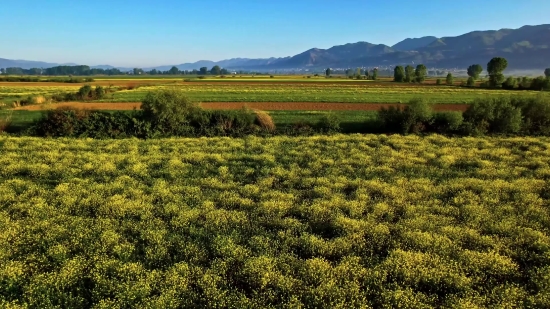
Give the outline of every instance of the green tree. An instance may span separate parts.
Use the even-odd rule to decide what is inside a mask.
[[[504,75],[501,73],[507,68],[508,64],[507,59],[500,57],[493,57],[487,65],[487,71],[489,75],[489,85],[492,87],[499,87],[504,81]]]
[[[215,67],[214,65],[210,71],[211,74],[214,75],[220,75],[221,73],[221,68],[217,65],[215,65]]]
[[[133,75],[140,75],[144,73],[144,71],[142,69],[138,68],[134,68],[133,71]]]
[[[361,69],[360,68],[356,68],[355,74],[355,78],[358,79],[362,79]]]
[[[198,73],[198,75],[207,75],[208,73],[208,68],[206,67],[201,67]]]
[[[331,68],[327,68],[325,71],[325,74],[328,78],[330,76],[332,72]]]
[[[478,64],[473,64],[475,65],[470,65],[467,69],[467,74],[475,80],[479,79],[479,76],[483,70],[482,66]]]
[[[427,69],[425,65],[421,64],[418,64],[415,71],[415,78],[416,82],[421,83],[425,81],[427,73]]]
[[[517,84],[517,79],[513,77],[509,76],[503,84],[502,83],[503,88],[511,90],[515,88],[516,88]]]
[[[405,68],[405,82],[412,82],[414,77],[415,70],[412,66],[408,65]]]
[[[168,74],[173,75],[178,75],[180,72],[178,68],[174,66],[168,71]]]
[[[545,76],[548,78],[550,78],[550,68],[546,68],[544,72]]]
[[[446,84],[448,85],[452,85],[454,84],[454,80],[453,75],[449,72],[446,78]]]
[[[0,74],[5,74],[6,72],[4,68],[0,68]]]
[[[405,71],[403,67],[401,66],[396,66],[394,70],[394,81],[397,82],[404,82],[405,76]]]
[[[378,69],[376,67],[374,70],[373,68],[372,75],[372,80],[377,80],[378,73]]]
[[[470,76],[467,81],[467,86],[470,87],[474,87],[475,85],[475,78],[472,76]]]

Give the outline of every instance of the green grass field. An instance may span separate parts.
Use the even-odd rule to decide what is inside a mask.
[[[174,87],[183,91],[193,100],[201,102],[325,102],[360,103],[405,103],[414,98],[421,97],[431,103],[469,103],[477,98],[505,96],[535,96],[539,95],[550,96],[550,92],[491,90],[428,85],[424,86],[396,87],[372,84],[358,85],[336,85],[332,84],[322,85],[315,84],[305,85],[256,84],[252,85],[204,84],[198,85],[191,83],[175,86],[157,86],[141,87],[135,90],[127,90],[114,93],[112,97],[102,101],[106,102],[137,102],[142,100],[148,91],[165,87]]]
[[[550,138],[448,138],[441,136],[336,135],[309,137],[241,138],[181,138],[150,140],[53,139],[0,137],[0,308],[17,308],[550,308],[550,291]]]

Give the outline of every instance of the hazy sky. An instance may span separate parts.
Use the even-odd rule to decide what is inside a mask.
[[[378,0],[123,0],[1,0],[0,58],[33,60],[63,63],[71,62],[90,65],[109,64],[118,66],[141,67],[184,63],[200,60],[219,60],[236,57],[254,58],[291,56],[313,47],[328,48],[334,45],[363,41],[392,45],[408,37],[435,36],[453,36],[476,30],[491,30],[503,28],[516,28],[526,25],[549,23],[550,0],[472,0],[450,1]]]

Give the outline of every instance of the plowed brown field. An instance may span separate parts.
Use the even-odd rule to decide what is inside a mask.
[[[298,110],[321,111],[332,110],[336,111],[341,110],[374,111],[380,110],[382,107],[397,106],[403,106],[403,104],[390,104],[368,103],[364,104],[358,103],[322,103],[300,102],[258,102],[254,103],[234,102],[209,102],[200,104],[202,107],[208,109],[238,109],[245,106],[250,108],[262,110]],[[93,103],[71,102],[42,105],[32,105],[15,108],[15,110],[41,110],[58,108],[63,107],[69,107],[78,109],[101,110],[127,110],[140,109],[141,102],[125,103]],[[439,111],[463,111],[467,109],[468,104],[434,104],[434,110]]]

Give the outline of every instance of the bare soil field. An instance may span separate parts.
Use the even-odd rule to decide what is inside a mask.
[[[404,104],[391,104],[369,103],[365,104],[357,103],[324,103],[302,102],[210,102],[200,104],[202,107],[208,109],[239,109],[245,106],[253,109],[266,110],[298,110],[321,111],[335,110],[336,111],[354,110],[361,111],[377,111],[384,107],[397,106],[404,106]],[[94,103],[72,102],[64,102],[62,103],[39,105],[31,105],[15,108],[15,110],[26,110],[33,111],[67,107],[79,109],[100,110],[127,110],[140,109],[141,102],[123,103]],[[465,111],[469,104],[434,104],[434,110],[439,111]]]

